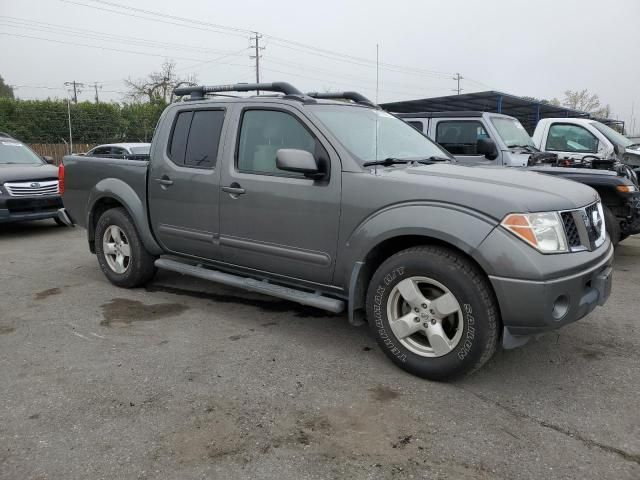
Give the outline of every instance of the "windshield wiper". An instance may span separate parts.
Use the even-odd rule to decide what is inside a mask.
[[[397,164],[410,164],[414,163],[425,164],[433,164],[434,162],[451,161],[451,159],[444,157],[430,156],[430,157],[414,159],[402,159],[391,157],[387,158],[383,160],[371,161],[363,163],[363,167],[374,166],[380,165],[381,166],[389,166]]]
[[[508,148],[520,148],[533,152],[538,152],[539,150],[535,147],[531,145],[507,145]]]

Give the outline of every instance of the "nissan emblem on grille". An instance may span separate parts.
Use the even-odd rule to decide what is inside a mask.
[[[40,188],[40,184],[36,182],[34,182],[29,185],[33,188]]]

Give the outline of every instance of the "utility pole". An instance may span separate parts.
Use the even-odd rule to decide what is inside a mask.
[[[69,138],[69,154],[73,154],[73,145],[72,134],[71,113],[70,101],[67,97],[68,114],[68,118]]]
[[[99,103],[98,88],[102,89],[102,85],[99,85],[98,82],[94,82],[95,96],[95,103],[97,104]]]
[[[257,32],[254,32],[254,35],[250,37],[250,42],[256,42],[249,45],[255,49],[255,55],[251,55],[250,58],[255,60],[256,83],[260,83],[260,57],[261,59],[260,50],[265,50],[265,47],[260,47],[259,41],[263,36]],[[259,96],[260,92],[258,89],[257,93]]]
[[[70,82],[65,82],[64,85],[68,87],[73,87],[73,100],[76,105],[77,103],[77,95],[82,91],[81,89],[85,86],[83,83],[77,82],[75,80]]]
[[[462,90],[460,82],[464,77],[461,76],[460,73],[456,73],[453,79],[457,81],[457,88],[452,90],[455,92],[457,92],[457,95],[460,95],[463,89]]]

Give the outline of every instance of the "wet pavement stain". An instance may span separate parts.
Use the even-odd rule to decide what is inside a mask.
[[[397,398],[402,394],[388,387],[382,385],[378,385],[369,389],[372,394],[373,398],[378,401],[383,402],[389,401]]]
[[[61,293],[61,289],[57,287],[47,289],[37,293],[34,296],[36,300],[42,300],[54,295],[57,295]]]
[[[4,326],[0,326],[0,335],[7,334],[9,334],[15,331],[15,329],[14,327]]]
[[[145,290],[151,293],[160,292],[209,300],[222,303],[233,303],[255,307],[266,312],[294,312],[295,317],[304,318],[315,318],[332,317],[337,316],[328,312],[311,307],[284,300],[267,300],[243,297],[234,295],[225,295],[179,288],[162,285],[148,285]]]
[[[116,298],[101,306],[103,313],[103,319],[99,324],[103,326],[109,326],[115,323],[121,323],[129,325],[134,322],[139,321],[151,321],[178,315],[189,309],[186,305],[175,303],[163,303],[147,305],[139,301],[120,298]]]

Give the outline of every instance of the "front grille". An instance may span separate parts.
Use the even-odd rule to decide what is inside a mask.
[[[586,207],[569,211],[564,211],[560,213],[562,219],[565,232],[567,238],[568,246],[571,251],[593,250],[600,246],[604,240],[603,234],[605,227],[604,222],[597,202]]]
[[[562,212],[561,215],[567,239],[568,245],[571,248],[577,248],[581,246],[581,242],[577,227],[572,212]]]
[[[4,186],[10,196],[17,197],[52,195],[59,194],[58,180],[48,180],[46,181],[9,182],[3,184]]]

